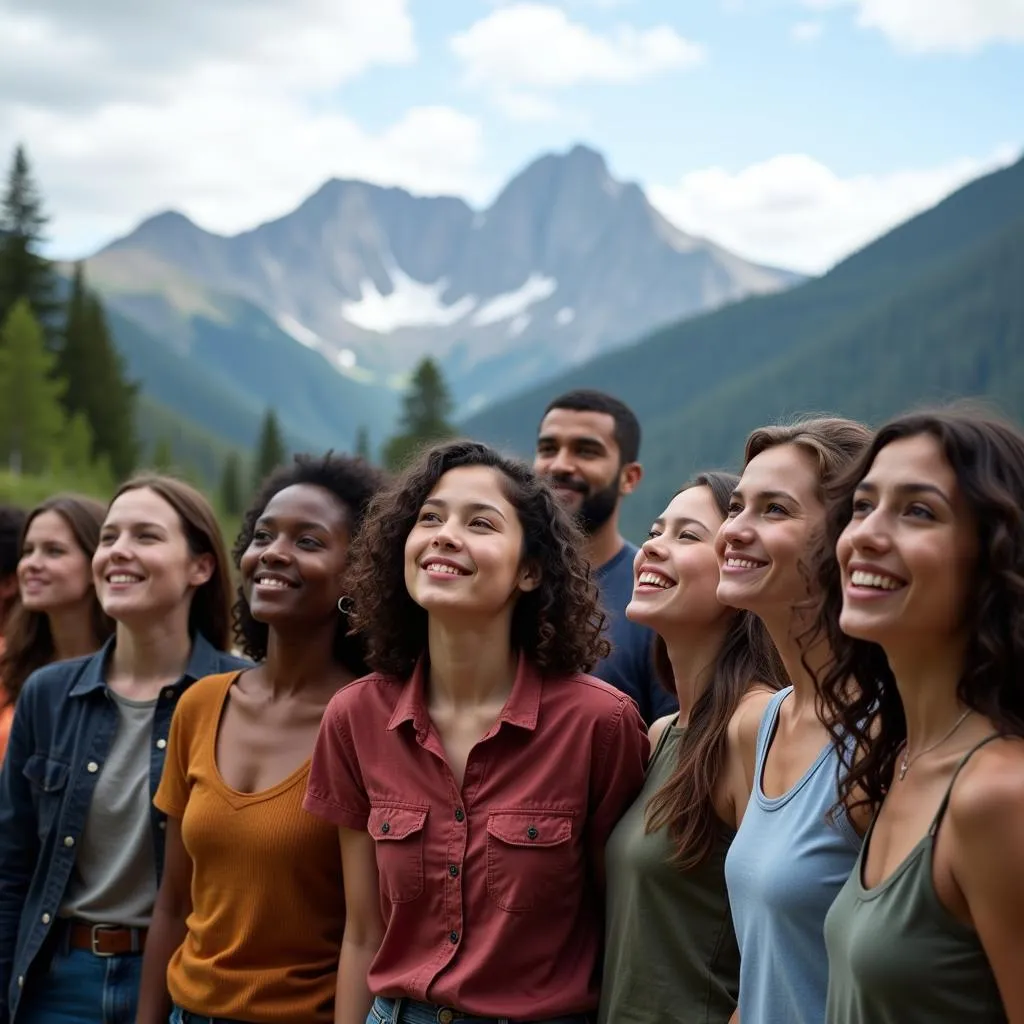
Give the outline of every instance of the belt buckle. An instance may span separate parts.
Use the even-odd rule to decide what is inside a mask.
[[[116,931],[121,930],[116,926],[101,924],[93,924],[90,931],[91,941],[91,951],[94,956],[107,958],[116,955],[110,952],[101,952],[98,948],[99,937],[98,933],[102,931]]]

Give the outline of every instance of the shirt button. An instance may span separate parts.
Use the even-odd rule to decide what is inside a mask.
[[[386,834],[390,832],[390,824],[387,822],[383,822],[380,829],[382,833]]]
[[[456,808],[454,814],[456,821],[461,822],[463,821],[465,816],[464,811],[460,808]]]
[[[65,847],[72,848],[75,844],[75,839],[71,836],[66,836],[63,841]]]
[[[454,1019],[454,1013],[450,1009],[444,1008],[438,1012],[437,1018],[440,1024],[450,1024]]]
[[[51,916],[49,913],[45,913],[41,916],[41,920],[43,924],[49,924],[51,920]]]
[[[459,869],[457,865],[451,864],[449,867],[448,872],[453,879],[459,875]]]
[[[25,979],[23,975],[18,977],[17,982],[19,988],[22,988],[24,985]]]
[[[87,771],[90,773],[95,773],[99,770],[99,765],[94,761],[90,761],[87,765]]]
[[[527,835],[529,839],[534,840],[538,837],[538,830],[534,826],[530,826],[527,830]]]
[[[156,741],[156,747],[161,750],[167,747],[167,742],[165,738],[161,738]]]
[[[459,938],[459,934],[456,930],[452,930],[449,935],[450,942],[453,944],[457,943]]]
[[[158,828],[161,830],[165,830],[166,828],[166,822],[165,820],[161,820],[158,824]]]
[[[170,689],[166,689],[163,693],[164,699],[170,700],[174,698],[174,690]]]

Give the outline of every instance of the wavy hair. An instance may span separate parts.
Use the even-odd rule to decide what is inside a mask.
[[[720,826],[714,805],[714,794],[726,759],[728,726],[744,696],[757,684],[777,691],[788,679],[780,657],[761,620],[750,612],[736,610],[716,656],[710,681],[691,709],[686,729],[679,741],[677,763],[670,777],[649,800],[646,810],[646,832],[650,833],[665,827],[676,848],[672,861],[681,871],[694,870],[712,854]],[[698,486],[708,488],[723,519],[727,516],[732,494],[740,481],[736,475],[711,471],[697,475],[676,494]],[[659,636],[655,638],[654,660],[662,686],[675,693],[674,681],[665,641]]]
[[[15,702],[25,682],[32,672],[54,660],[56,653],[48,615],[44,612],[29,611],[18,600],[12,609],[5,633],[6,647],[0,659],[0,679],[8,701]],[[102,524],[106,511],[102,503],[86,496],[68,493],[51,496],[31,510],[25,518],[18,549],[23,550],[28,531],[35,518],[46,512],[54,512],[62,518],[70,530],[77,545],[90,564],[98,544]],[[104,612],[92,585],[90,572],[90,601],[89,614],[91,630],[99,648],[113,632],[115,624]]]
[[[831,493],[825,542],[833,547],[852,518],[852,497],[880,451],[897,440],[925,435],[936,439],[970,510],[977,530],[978,556],[964,610],[969,641],[957,689],[958,700],[991,720],[999,732],[1024,737],[1024,689],[1019,678],[1024,660],[1024,437],[1018,429],[982,410],[964,405],[903,415],[882,426],[861,458],[837,482]],[[883,802],[907,733],[904,710],[885,653],[879,645],[844,635],[838,625],[843,600],[839,566],[834,556],[820,560],[818,574],[821,596],[816,625],[832,646],[836,660],[819,681],[819,700],[827,715],[834,742],[848,771],[840,782],[840,800],[876,810]],[[856,759],[851,752],[848,737],[856,741]]]
[[[245,514],[233,550],[234,565],[240,569],[241,558],[253,540],[256,524],[273,497],[286,488],[298,485],[316,486],[330,492],[345,509],[351,543],[358,534],[371,499],[387,482],[386,474],[361,459],[327,453],[319,457],[306,454],[295,455],[292,465],[278,468],[262,484]],[[269,632],[268,625],[253,618],[240,585],[232,611],[234,635],[242,652],[254,661],[262,661],[266,656]],[[333,648],[334,660],[360,676],[367,672],[364,639],[351,631],[346,617],[339,613]]]
[[[606,620],[588,564],[580,554],[583,538],[545,482],[538,478],[527,465],[478,442],[458,440],[429,448],[388,488],[375,496],[355,548],[349,581],[354,602],[352,625],[366,636],[368,662],[373,669],[398,678],[407,678],[427,646],[427,614],[408,594],[404,573],[405,544],[424,502],[444,474],[456,468],[478,466],[491,468],[498,474],[505,496],[518,514],[523,533],[522,558],[536,563],[540,572],[539,587],[519,597],[512,616],[511,643],[545,675],[562,675],[590,670],[610,649],[602,634]]]
[[[209,580],[196,589],[190,604],[188,626],[190,635],[201,634],[218,650],[225,651],[229,649],[231,638],[230,620],[231,598],[230,564],[218,520],[208,500],[190,484],[169,475],[155,474],[140,474],[121,485],[111,500],[111,506],[118,497],[131,490],[148,489],[168,503],[178,515],[189,549],[193,556],[208,554],[214,558],[214,570]]]

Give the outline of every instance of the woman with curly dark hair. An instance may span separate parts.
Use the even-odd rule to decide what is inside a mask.
[[[341,1024],[447,1022],[469,1015],[488,1021],[583,1022],[597,1008],[604,880],[603,851],[609,832],[641,787],[649,746],[642,719],[630,698],[584,673],[606,652],[597,594],[579,550],[580,538],[549,488],[526,467],[474,442],[459,441],[434,447],[373,503],[349,580],[356,625],[365,633],[373,674],[338,693],[327,708],[314,756],[305,806],[339,827],[347,913],[338,974],[336,1021]]]
[[[759,428],[748,437],[743,474],[730,502],[729,515],[716,538],[720,564],[719,601],[759,616],[781,655],[791,684],[770,699],[756,741],[753,789],[742,820],[726,857],[725,874],[741,958],[739,1017],[743,1024],[820,1024],[824,1020],[828,967],[821,931],[826,912],[855,862],[866,822],[843,814],[828,818],[836,799],[837,759],[827,726],[818,714],[814,669],[831,661],[831,650],[813,636],[815,588],[811,573],[824,530],[827,488],[869,444],[871,432],[859,423],[837,418],[815,418],[788,425]]]
[[[820,685],[838,737],[855,736],[860,752],[852,765],[847,745],[840,743],[849,770],[840,786],[844,799],[860,799],[875,816],[856,866],[829,913],[825,931],[830,967],[828,1021],[832,1024],[930,1024],[1024,1021],[1024,742],[1024,434],[997,419],[969,410],[907,414],[882,427],[870,448],[842,484],[829,523],[839,562],[823,566],[822,628],[829,634],[838,658]]]
[[[679,700],[680,712],[657,720],[649,731],[653,750],[643,790],[612,832],[607,849],[608,901],[605,964],[599,1020],[611,1024],[727,1024],[736,1010],[739,984],[739,954],[725,883],[724,860],[750,796],[757,732],[768,701],[785,679],[785,671],[760,619],[722,604],[718,599],[719,568],[714,543],[740,479],[732,474],[711,472],[698,475],[678,492],[655,523],[634,561],[634,590],[625,615],[657,633],[655,660],[663,680]]]
[[[166,864],[146,951],[138,1024],[165,1024],[173,1000],[172,1019],[327,1024],[333,1020],[335,977],[345,917],[337,831],[301,810],[313,746],[324,708],[333,694],[366,671],[361,644],[351,636],[344,598],[350,546],[383,475],[361,460],[329,455],[321,457],[300,456],[267,479],[245,515],[233,555],[242,580],[234,612],[236,641],[257,667],[200,679],[181,699],[172,724],[165,770],[154,803],[168,815]]]

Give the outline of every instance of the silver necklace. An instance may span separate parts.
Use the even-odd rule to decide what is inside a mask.
[[[968,708],[957,720],[948,732],[935,742],[908,760],[907,744],[904,740],[902,758],[898,780],[902,782],[908,770],[916,760],[925,754],[935,749],[951,737],[971,713],[973,709]]]

